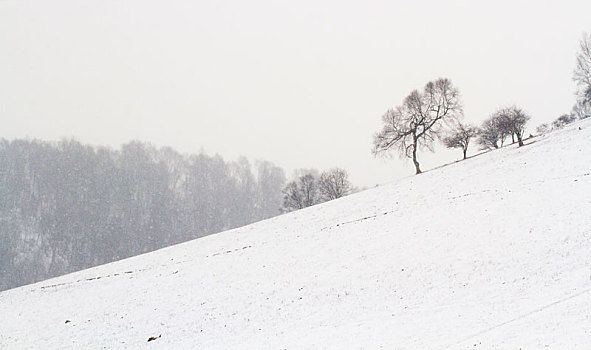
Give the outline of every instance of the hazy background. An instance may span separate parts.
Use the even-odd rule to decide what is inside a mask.
[[[498,1],[485,3],[472,1],[213,1],[0,1],[0,136],[8,139],[28,137],[53,140],[71,136],[85,143],[116,146],[133,139],[171,146],[184,153],[218,153],[228,160],[245,154],[250,160],[267,159],[289,171],[302,167],[326,168],[337,166],[347,169],[354,185],[369,186],[414,173],[411,162],[374,159],[371,154],[372,135],[380,129],[380,116],[389,108],[398,105],[409,92],[438,77],[449,77],[462,92],[466,119],[477,124],[497,108],[509,104],[519,104],[533,116],[528,133],[538,125],[569,111],[575,100],[571,76],[582,31],[591,31],[591,1]],[[460,150],[419,156],[425,169],[461,157]]]

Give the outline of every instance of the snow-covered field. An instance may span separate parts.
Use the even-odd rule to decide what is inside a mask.
[[[591,349],[591,119],[532,140],[523,148],[511,146],[315,207],[136,257],[0,293],[0,349],[377,349],[548,349]]]

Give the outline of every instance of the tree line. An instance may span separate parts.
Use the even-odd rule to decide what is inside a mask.
[[[86,146],[76,141],[48,142],[26,140],[2,141],[0,147],[0,288],[5,289],[147,252],[166,246],[246,224],[276,215],[282,204],[282,189],[286,179],[283,170],[269,162],[257,162],[254,167],[245,159],[227,163],[219,156],[196,155],[188,156],[182,155],[169,148],[157,149],[149,145],[137,142],[128,143],[119,150]]]
[[[344,169],[334,168],[323,172],[319,175],[316,170],[309,170],[301,169],[295,172],[295,179],[287,184],[283,190],[283,203],[282,212],[288,212],[301,209],[332,200],[343,197],[355,191],[355,190],[348,178],[348,174]]]
[[[387,154],[395,150],[402,157],[412,159],[417,174],[422,172],[417,154],[419,150],[427,149],[433,151],[435,141],[440,140],[447,148],[457,148],[462,150],[464,159],[466,159],[468,148],[472,140],[476,139],[482,150],[496,149],[503,146],[507,138],[511,138],[512,143],[517,142],[520,148],[523,144],[526,123],[532,118],[519,106],[509,106],[501,108],[490,115],[479,127],[463,122],[463,107],[459,91],[449,79],[441,78],[427,83],[422,91],[414,90],[404,99],[401,105],[387,111],[382,117],[382,129],[374,135],[372,153],[377,156]],[[571,113],[562,115],[550,125],[542,124],[536,130],[541,133],[560,128],[577,120],[591,117],[591,33],[583,35],[580,45],[573,77],[577,87],[576,91],[577,101],[573,107]]]
[[[183,155],[168,147],[158,149],[151,145],[138,142],[127,143],[118,150],[102,147],[92,147],[73,140],[50,142],[34,140],[19,140],[9,141],[0,139],[0,291],[71,272],[129,257],[214,233],[241,226],[347,194],[350,188],[346,172],[340,168],[327,171],[313,180],[314,190],[306,205],[292,205],[291,183],[286,183],[284,170],[268,161],[258,161],[252,164],[244,157],[232,162],[226,162],[220,156],[198,155]],[[299,179],[300,169],[294,177]]]
[[[316,170],[298,170],[287,184],[284,171],[270,162],[262,161],[251,164],[244,158],[234,162],[225,162],[220,156],[196,155],[182,155],[170,148],[157,149],[150,145],[132,141],[117,150],[88,146],[72,140],[55,143],[32,140],[7,141],[0,138],[0,290],[6,289],[143,253],[177,243],[240,226],[276,215],[342,197],[355,191],[345,170],[336,168],[320,173]],[[435,141],[440,139],[446,147],[461,149],[465,159],[470,144],[475,138],[482,149],[495,149],[503,146],[508,138],[522,146],[529,115],[519,106],[503,107],[494,112],[479,127],[463,122],[463,107],[459,91],[448,78],[427,82],[423,90],[413,90],[398,107],[389,110],[382,116],[383,128],[374,135],[373,155],[382,155],[397,149],[400,156],[412,159],[417,174],[421,173],[418,151],[433,150]],[[581,42],[573,78],[577,86],[577,101],[570,114],[563,114],[550,125],[544,124],[537,128],[538,132],[545,132],[591,116],[591,34],[585,34]]]

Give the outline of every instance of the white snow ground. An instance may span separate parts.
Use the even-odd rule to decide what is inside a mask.
[[[591,119],[533,140],[522,149],[512,146],[315,207],[136,257],[0,293],[0,349],[257,349],[480,349],[591,349]],[[162,335],[149,343],[147,338]]]

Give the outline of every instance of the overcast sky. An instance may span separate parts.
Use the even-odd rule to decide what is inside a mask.
[[[380,129],[380,116],[389,108],[397,106],[409,92],[438,77],[449,77],[462,93],[466,120],[477,124],[499,107],[515,103],[532,115],[530,130],[571,110],[575,87],[571,79],[579,41],[584,31],[591,31],[591,1],[314,1],[169,1],[130,0],[126,1],[50,1],[0,0],[0,137],[10,139],[26,137],[52,140],[71,136],[85,143],[117,147],[132,139],[170,146],[184,153],[218,153],[230,161],[243,154],[251,160],[267,159],[289,171],[306,166],[322,169],[338,166],[348,170],[355,185],[370,186],[414,173],[412,163],[393,158],[385,161],[371,156],[372,135]],[[418,155],[425,169],[462,157],[460,151]]]

